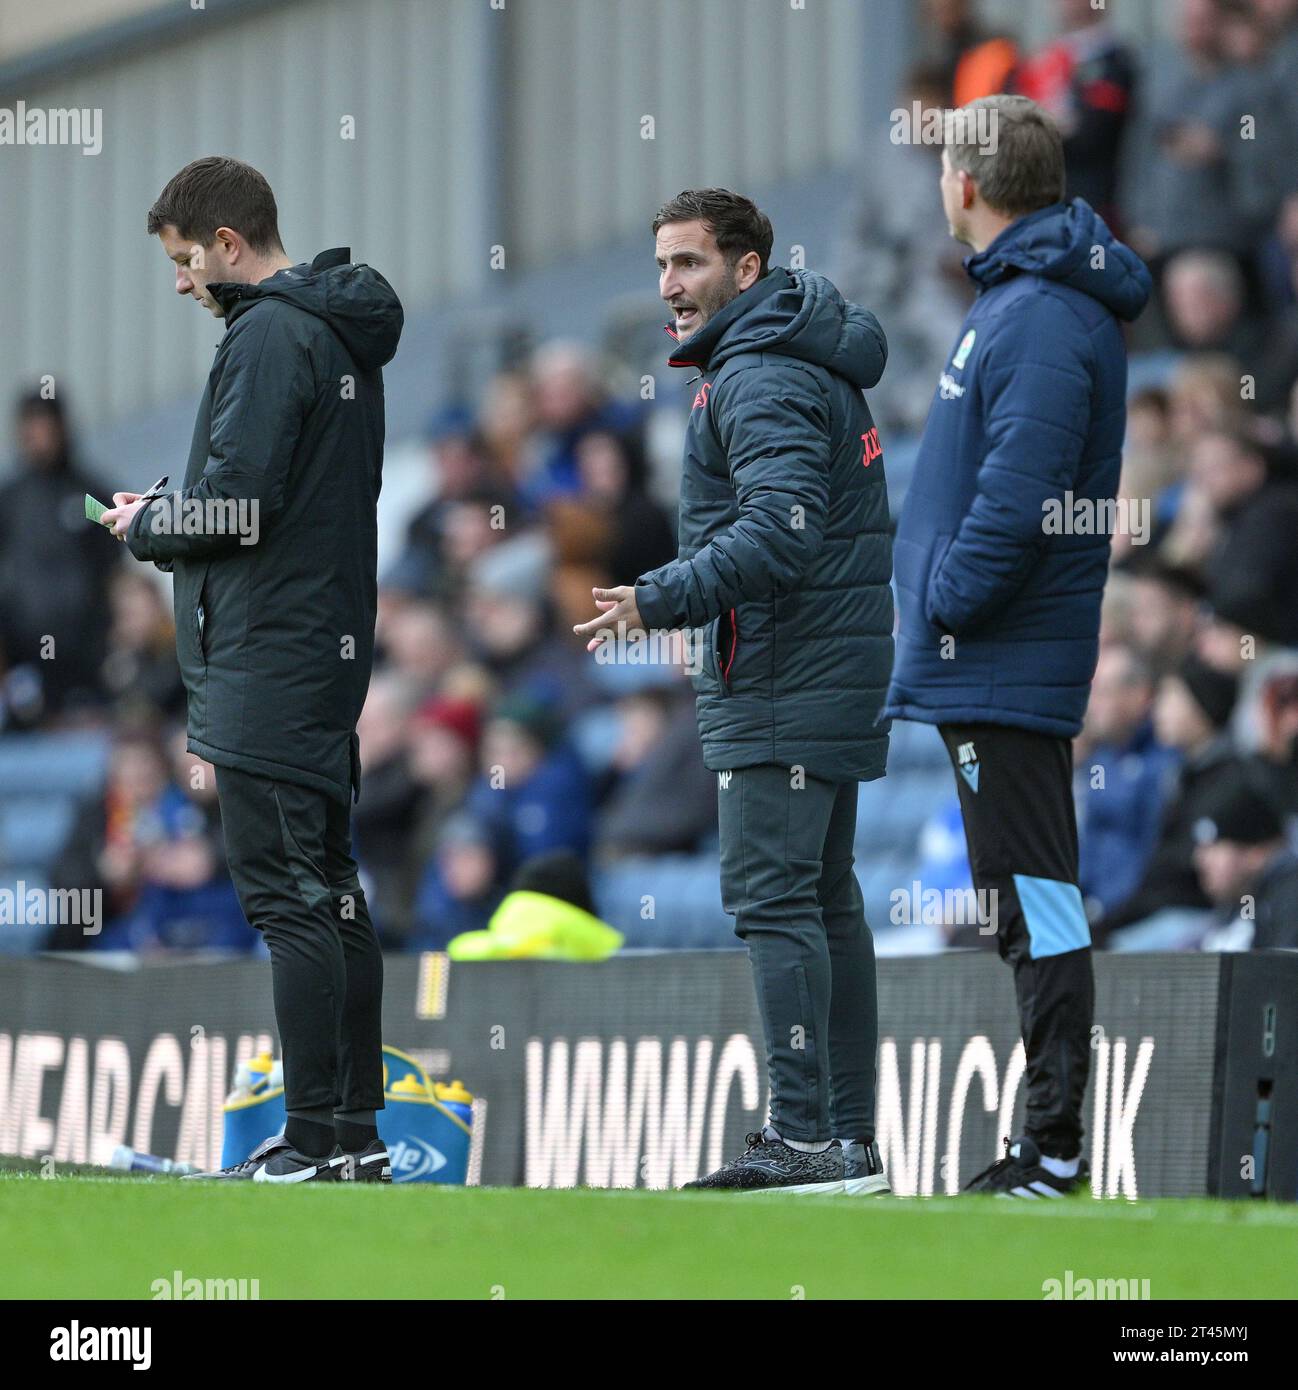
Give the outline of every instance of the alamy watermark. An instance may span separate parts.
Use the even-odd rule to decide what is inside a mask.
[[[102,108],[50,108],[28,107],[25,101],[19,100],[14,107],[0,107],[0,145],[18,146],[81,145],[83,155],[97,156],[102,150]]]
[[[996,154],[999,138],[999,111],[991,107],[959,108],[926,107],[917,99],[908,107],[895,108],[890,114],[890,141],[896,145],[948,145],[975,146],[982,155]]]
[[[1084,1301],[1119,1300],[1150,1300],[1150,1278],[1102,1278],[1076,1277],[1072,1269],[1064,1270],[1064,1279],[1048,1278],[1041,1283],[1044,1301],[1061,1300]]]
[[[186,497],[180,490],[151,502],[147,528],[156,535],[238,535],[240,545],[255,545],[259,538],[259,501],[255,498]]]
[[[913,880],[909,888],[898,888],[891,891],[889,919],[893,925],[976,925],[981,935],[995,935],[998,929],[998,889],[957,888],[939,889],[934,887],[924,888],[919,880]]]
[[[615,627],[599,628],[595,634],[601,641],[594,654],[595,663],[602,665],[652,666],[681,664],[688,674],[696,675],[702,672],[708,627],[673,629],[629,630],[623,619]]]
[[[1134,546],[1148,543],[1152,529],[1151,502],[1149,498],[1097,498],[1076,497],[1069,489],[1059,498],[1046,498],[1042,504],[1042,528],[1045,535],[1130,535]]]
[[[200,1300],[221,1301],[251,1301],[260,1299],[259,1278],[208,1278],[186,1277],[181,1270],[173,1270],[170,1277],[153,1279],[150,1286],[152,1301],[196,1301]]]
[[[35,925],[58,926],[68,925],[81,926],[84,936],[98,935],[102,928],[102,889],[63,889],[30,887],[20,878],[14,885],[0,888],[0,927]]]
[[[83,1325],[76,1319],[69,1324],[56,1326],[50,1332],[50,1357],[51,1361],[129,1362],[135,1370],[148,1370],[151,1366],[151,1328],[147,1326],[111,1326]]]

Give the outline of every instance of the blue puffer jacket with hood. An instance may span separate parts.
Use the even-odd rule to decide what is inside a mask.
[[[1085,200],[1045,206],[1009,225],[987,248],[964,263],[979,292],[937,388],[897,531],[894,556],[900,615],[895,666],[885,715],[932,723],[988,722],[1071,738],[1081,727],[1097,657],[1100,607],[1111,549],[1104,508],[1073,506],[1113,499],[1118,483],[1126,415],[1126,354],[1121,324],[1139,315],[1151,293],[1150,275],[1140,258],[1117,239]]]

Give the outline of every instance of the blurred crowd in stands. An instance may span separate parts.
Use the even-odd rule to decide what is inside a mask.
[[[1097,942],[1114,950],[1298,946],[1298,162],[1298,0],[1171,0],[1167,44],[1134,52],[1091,0],[1053,0],[1059,31],[1036,51],[984,23],[974,0],[926,0],[918,60],[900,87],[897,106],[949,107],[998,90],[1019,90],[1048,107],[1064,130],[1070,194],[1087,198],[1152,266],[1158,301],[1131,331],[1130,413],[1121,489],[1129,523],[1116,534],[1097,672],[1075,762],[1083,886]],[[570,851],[592,875],[597,909],[635,944],[734,946],[716,893],[716,778],[702,767],[689,682],[681,666],[597,662],[570,631],[593,614],[591,586],[627,583],[675,555],[673,508],[649,464],[647,403],[610,395],[603,363],[577,343],[553,342],[491,379],[479,399],[442,407],[429,424],[427,499],[410,520],[399,559],[381,575],[378,656],[360,731],[364,777],[353,832],[371,908],[388,949],[438,949],[460,931],[483,927],[525,863],[542,853]],[[183,747],[184,696],[175,662],[169,596],[155,575],[83,519],[83,477],[60,402],[30,395],[17,407],[17,469],[0,492],[0,733],[104,728],[113,734],[105,786],[78,806],[47,875],[52,886],[102,888],[109,922],[98,938],[55,929],[49,946],[255,949],[225,872],[212,770]],[[891,344],[888,371],[873,398],[895,510],[906,487],[908,458],[971,296],[959,246],[949,239],[938,195],[938,145],[898,144],[875,132],[825,273],[881,319]],[[926,788],[902,853],[865,897],[882,950],[889,949],[888,887],[968,885],[955,793],[935,733],[933,753],[912,759],[909,735],[885,782],[863,786],[857,869],[868,877],[880,817],[901,818],[908,786]],[[910,950],[992,943],[987,934],[937,922],[893,933]],[[697,929],[683,940],[671,925],[691,915]]]

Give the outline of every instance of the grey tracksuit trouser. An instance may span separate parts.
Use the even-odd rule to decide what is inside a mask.
[[[875,1068],[878,1027],[874,946],[853,866],[858,782],[829,782],[783,766],[760,765],[718,773],[722,905],[749,949],[767,1049],[771,1123],[785,1139],[809,1142],[838,1138],[874,1138]]]

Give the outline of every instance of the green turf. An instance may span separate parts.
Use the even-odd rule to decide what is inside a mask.
[[[257,1279],[259,1297],[578,1298],[1041,1298],[1047,1278],[1149,1279],[1152,1298],[1292,1298],[1298,1295],[1298,1210],[1266,1204],[1193,1201],[1021,1204],[985,1199],[900,1200],[510,1189],[445,1189],[430,1185],[261,1187],[247,1184],[219,1187],[164,1178],[54,1177],[12,1172],[0,1176],[0,1297],[151,1297],[157,1279]]]

